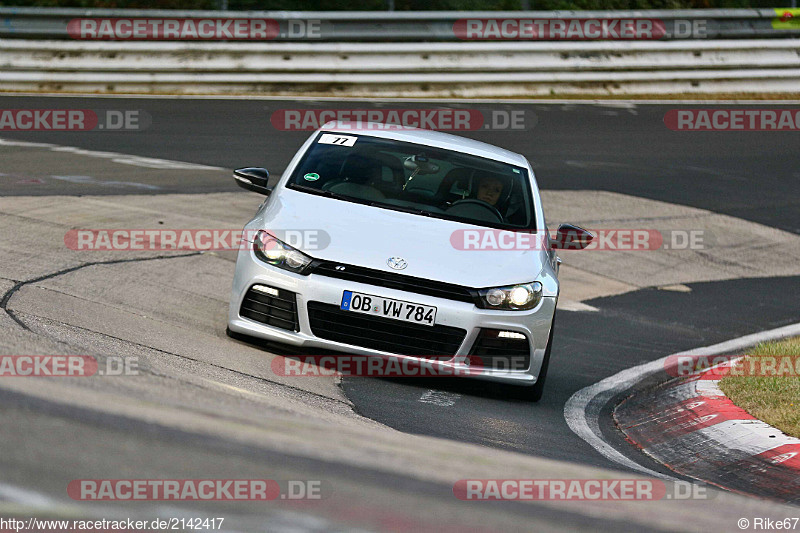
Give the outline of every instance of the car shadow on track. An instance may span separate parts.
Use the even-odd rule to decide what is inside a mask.
[[[372,380],[406,386],[409,395],[420,395],[432,390],[437,392],[523,403],[531,403],[513,397],[509,392],[509,385],[479,380],[461,376],[431,377],[386,377],[345,375],[342,380]],[[346,355],[341,352],[323,349],[311,349],[292,346],[245,335],[226,330],[226,334],[231,338],[242,343],[282,357],[294,357],[301,356],[308,357],[327,356],[340,357]]]

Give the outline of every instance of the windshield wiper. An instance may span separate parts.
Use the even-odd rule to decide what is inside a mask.
[[[375,207],[383,208],[391,210],[414,214],[425,216],[434,216],[431,212],[418,208],[411,207],[407,206],[400,206],[378,202],[372,202],[368,205]]]
[[[290,188],[317,195],[347,201],[351,201],[357,203],[366,204],[370,203],[367,200],[342,194],[333,192],[329,190],[319,189],[299,185],[291,184]]]
[[[333,192],[329,190],[320,189],[294,184],[289,184],[290,188],[317,195],[371,206],[408,213],[431,217],[435,215],[423,209],[405,206],[400,206],[373,201]]]

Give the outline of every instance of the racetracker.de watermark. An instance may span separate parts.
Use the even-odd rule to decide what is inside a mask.
[[[663,120],[668,129],[675,131],[800,131],[800,109],[671,109],[665,115]]]
[[[284,500],[321,500],[330,497],[332,490],[330,483],[322,480],[225,479],[80,479],[70,481],[67,487],[67,494],[72,500],[87,501],[261,501]]]
[[[720,379],[724,377],[775,377],[800,378],[800,356],[794,355],[715,355],[711,356],[685,354],[668,356],[664,363],[665,370],[669,376],[681,377],[701,375],[705,378],[714,379]]]
[[[260,230],[222,229],[71,229],[64,235],[65,247],[77,251],[232,251],[252,248],[252,244],[258,237]],[[269,233],[290,246],[307,251],[324,250],[330,243],[330,236],[326,231],[319,229],[270,229]],[[263,249],[269,249],[277,245],[274,240],[265,239]]]
[[[138,375],[138,359],[134,357],[108,356],[99,361],[95,357],[86,355],[0,355],[0,377],[89,377],[97,375],[105,376]]]
[[[0,109],[0,131],[65,131],[83,132],[95,130],[113,131],[139,131],[149,128],[152,124],[152,116],[144,110],[101,110],[79,109]]]
[[[559,501],[651,501],[667,499],[683,500],[698,499],[705,500],[711,498],[705,486],[679,481],[669,484],[661,480],[651,479],[466,479],[457,481],[453,487],[454,496],[462,500]]]
[[[706,38],[708,34],[706,21],[697,19],[689,20],[642,18],[546,18],[539,19],[526,18],[477,18],[473,19],[460,19],[453,24],[453,32],[457,39],[464,40],[644,40]]]
[[[584,249],[602,251],[644,251],[667,250],[700,250],[710,248],[714,240],[713,235],[705,230],[680,230],[626,229],[605,228],[589,230],[595,237]],[[551,233],[549,238],[544,231],[516,231],[489,229],[459,229],[451,233],[450,242],[454,249],[466,251],[499,251],[546,250],[554,245],[558,248],[568,250],[581,248],[579,233],[572,231]]]
[[[427,355],[398,357],[378,355],[367,356],[363,355],[338,354],[334,355],[305,355],[278,357],[274,358],[271,364],[272,371],[276,376],[291,377],[344,376],[410,378],[429,377],[439,378],[451,377],[475,376],[497,371],[527,370],[530,364],[529,358],[521,356],[494,356],[490,358],[473,355],[461,356],[431,356]]]
[[[318,129],[331,121],[339,121],[338,127],[364,131],[418,129],[445,131],[506,130],[524,131],[532,129],[538,123],[537,115],[532,111],[523,109],[509,110],[490,110],[438,108],[392,109],[279,109],[270,114],[270,121],[274,128],[280,131],[312,131]]]
[[[297,19],[282,20],[251,18],[78,18],[68,21],[67,32],[71,38],[81,40],[215,40],[240,41],[266,41],[278,39],[320,39],[322,35],[322,21]]]

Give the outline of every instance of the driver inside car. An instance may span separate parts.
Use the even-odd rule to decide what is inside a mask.
[[[504,187],[503,183],[500,179],[492,177],[485,177],[480,180],[477,191],[476,198],[489,204],[495,207],[499,199]]]

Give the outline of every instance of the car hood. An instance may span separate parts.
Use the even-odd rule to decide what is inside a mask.
[[[533,281],[542,269],[547,253],[537,249],[515,250],[458,250],[451,242],[451,236],[456,232],[467,230],[493,230],[473,225],[384,209],[282,188],[279,194],[272,197],[250,227],[274,231],[277,237],[288,230],[318,230],[317,247],[310,242],[295,247],[315,258],[477,288],[508,285]],[[407,263],[407,268],[398,271],[388,267],[387,260],[392,257],[402,257]]]

